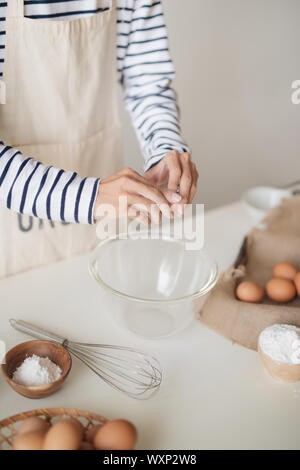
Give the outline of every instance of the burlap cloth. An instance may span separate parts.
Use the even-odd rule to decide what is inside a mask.
[[[257,350],[258,336],[263,329],[275,323],[288,323],[300,327],[300,301],[298,297],[288,304],[279,305],[267,298],[260,304],[252,304],[239,301],[234,294],[237,284],[243,280],[251,280],[263,287],[272,276],[272,269],[275,264],[282,261],[292,262],[300,271],[300,195],[283,201],[282,205],[270,211],[264,221],[264,229],[254,228],[246,237],[235,263],[222,274],[218,283],[210,295],[199,313],[201,322],[205,325],[234,342],[253,350]]]

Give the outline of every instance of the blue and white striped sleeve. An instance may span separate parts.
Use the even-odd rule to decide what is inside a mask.
[[[153,0],[133,0],[133,9],[125,9],[119,13],[118,38],[118,69],[120,81],[125,85],[125,100],[126,106],[130,113],[141,147],[145,161],[145,171],[163,158],[168,151],[176,149],[181,153],[189,150],[181,134],[179,123],[179,112],[175,92],[170,85],[175,76],[174,68],[169,54],[167,32],[161,2]]]
[[[99,178],[82,178],[74,172],[66,171],[45,165],[29,157],[24,156],[18,149],[7,146],[0,142],[0,205],[18,212],[51,220],[87,224],[93,224],[93,212],[99,184]]]

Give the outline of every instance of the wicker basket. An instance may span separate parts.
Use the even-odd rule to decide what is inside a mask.
[[[44,409],[40,409],[28,411],[18,414],[0,421],[0,450],[10,450],[12,447],[12,443],[18,431],[21,422],[29,417],[37,416],[43,418],[47,421],[52,423],[64,417],[74,417],[80,420],[86,430],[87,430],[92,426],[96,424],[104,424],[107,420],[107,419],[99,415],[85,411],[79,410],[72,408],[48,408]]]

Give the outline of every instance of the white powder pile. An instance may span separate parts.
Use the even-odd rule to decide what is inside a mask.
[[[62,373],[61,368],[50,360],[48,357],[40,357],[36,355],[31,356],[26,358],[22,364],[16,369],[13,375],[13,381],[21,385],[30,386],[35,386],[44,385],[48,384],[57,380],[61,377]]]
[[[291,325],[277,324],[265,329],[260,335],[259,340],[259,344],[262,351],[274,360],[282,363],[295,364],[300,364],[300,328]]]

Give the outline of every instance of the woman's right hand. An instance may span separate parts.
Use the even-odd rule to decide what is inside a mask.
[[[135,171],[130,168],[125,168],[117,173],[107,178],[102,179],[100,183],[94,211],[94,220],[97,221],[103,213],[103,205],[109,205],[113,207],[116,217],[122,217],[127,216],[131,218],[136,218],[148,226],[152,219],[159,224],[162,215],[169,218],[173,218],[173,210],[177,210],[178,214],[182,214],[182,209],[179,203],[181,199],[180,195],[168,189],[157,187]],[[122,202],[122,209],[120,214],[120,197],[123,197]]]

